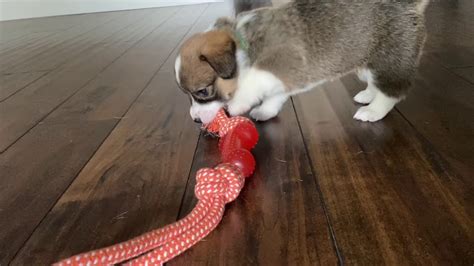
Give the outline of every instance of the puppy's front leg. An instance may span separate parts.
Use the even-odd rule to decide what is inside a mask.
[[[253,108],[251,112],[250,111],[250,116],[257,121],[264,121],[268,120],[277,116],[281,109],[284,103],[288,100],[289,96],[288,94],[285,93],[272,96],[263,100],[263,102],[260,106]]]
[[[259,98],[254,95],[245,93],[238,93],[238,91],[237,91],[232,99],[228,102],[227,107],[228,112],[232,116],[236,116],[244,114],[248,112],[252,107],[256,105],[260,102]]]
[[[233,116],[237,115],[241,115],[249,111],[253,107],[261,102],[265,98],[273,96],[284,92],[284,84],[274,75],[271,72],[259,69],[255,67],[252,67],[242,73],[239,77],[237,89],[232,99],[228,103],[228,108],[229,114]]]

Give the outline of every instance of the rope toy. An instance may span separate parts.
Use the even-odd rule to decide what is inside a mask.
[[[174,223],[124,242],[104,248],[70,257],[54,264],[55,265],[110,265],[127,261],[125,265],[161,265],[182,253],[204,238],[218,225],[222,218],[226,204],[236,199],[244,185],[246,177],[250,176],[255,168],[255,160],[250,151],[256,144],[258,140],[258,133],[254,125],[249,119],[242,117],[228,117],[224,110],[220,110],[215,118],[210,124],[205,126],[205,130],[220,137],[219,146],[222,163],[213,168],[204,168],[199,170],[196,175],[195,195],[198,199],[197,205],[186,217]]]

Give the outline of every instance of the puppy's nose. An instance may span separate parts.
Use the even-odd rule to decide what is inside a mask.
[[[201,119],[199,118],[194,118],[194,122],[197,123],[202,123]]]

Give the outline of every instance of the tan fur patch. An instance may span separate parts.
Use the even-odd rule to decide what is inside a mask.
[[[198,90],[200,88],[208,86],[220,76],[227,74],[232,74],[236,67],[234,51],[235,43],[230,33],[220,30],[216,30],[197,34],[186,41],[183,45],[180,52],[181,60],[180,78],[183,88],[191,92]]]
[[[224,99],[227,100],[231,99],[233,95],[237,89],[237,80],[236,78],[230,79],[224,79],[218,78],[215,83],[215,87],[217,87],[219,95]]]

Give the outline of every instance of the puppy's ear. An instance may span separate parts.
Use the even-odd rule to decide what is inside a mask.
[[[221,17],[217,19],[213,27],[216,29],[232,29],[233,25],[234,25],[234,21],[232,18],[228,17]]]
[[[235,54],[236,50],[236,45],[233,39],[227,31],[211,31],[206,33],[206,42],[203,48],[200,56],[200,60],[205,61],[215,70],[219,77],[224,79],[228,79],[233,77],[235,73],[237,65],[236,64]]]

